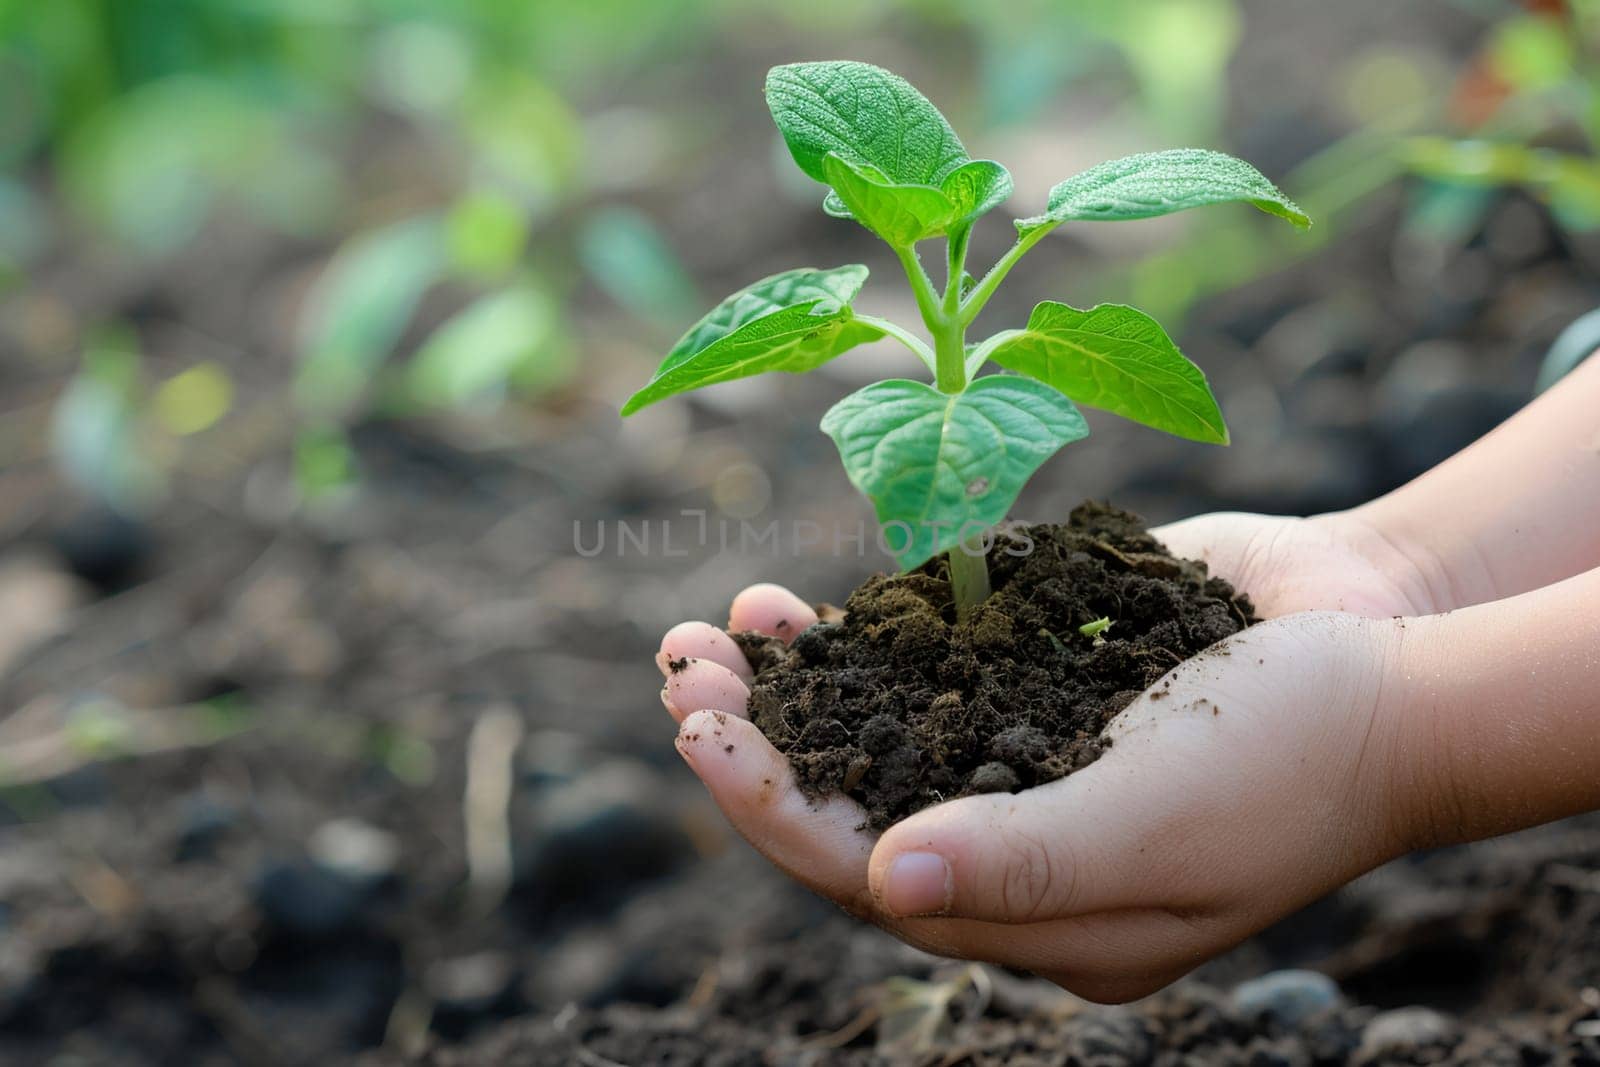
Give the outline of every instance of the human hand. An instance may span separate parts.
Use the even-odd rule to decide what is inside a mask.
[[[1429,575],[1437,572],[1422,549],[1384,533],[1358,510],[1303,518],[1232,512],[1206,514],[1151,530],[1176,556],[1205,561],[1211,571],[1250,596],[1261,617],[1272,618],[1301,611],[1341,611],[1372,618],[1428,615],[1455,607],[1430,587]]]
[[[960,798],[916,813],[876,838],[863,830],[864,812],[844,796],[811,801],[798,791],[786,760],[743,715],[751,669],[728,634],[705,623],[683,623],[666,634],[658,660],[667,679],[662,701],[681,724],[676,745],[733,825],[763,854],[797,880],[917,947],[942,955],[980,959],[1034,971],[1091,1000],[1123,1001],[1146,995],[1343,882],[1419,843],[1418,772],[1398,714],[1381,683],[1398,642],[1397,624],[1327,613],[1298,615],[1255,626],[1177,668],[1123,712],[1108,729],[1115,743],[1096,763],[1066,778],[1025,792]],[[802,600],[776,586],[754,586],[733,601],[729,626],[792,638],[817,618]]]

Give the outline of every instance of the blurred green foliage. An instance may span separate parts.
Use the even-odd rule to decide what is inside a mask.
[[[1028,121],[1076,80],[1101,77],[1120,68],[1134,87],[1130,108],[1171,145],[1215,145],[1226,108],[1226,71],[1243,29],[1235,0],[1149,0],[1134,5],[1123,0],[1086,0],[1068,5],[1046,0],[1020,0],[997,5],[959,5],[956,10],[978,40],[982,59],[980,75],[989,123],[1002,125]]]
[[[1457,84],[1452,117],[1457,134],[1417,138],[1408,147],[1407,159],[1412,171],[1440,182],[1463,187],[1518,186],[1545,200],[1560,223],[1578,232],[1600,228],[1600,102],[1600,3],[1595,0],[1552,0],[1507,9],[1485,37],[1481,50]]]
[[[122,510],[136,510],[164,492],[163,474],[151,460],[144,440],[149,429],[141,415],[145,393],[141,362],[135,339],[124,329],[104,329],[93,332],[86,343],[81,371],[68,383],[55,410],[53,448],[68,477],[82,489]]]
[[[65,259],[153,272],[208,263],[219,245],[256,241],[307,267],[293,305],[294,366],[260,374],[257,350],[182,367],[149,346],[146,324],[100,307],[82,309],[77,372],[56,411],[55,455],[78,483],[123,508],[156,499],[189,444],[251,421],[266,377],[289,433],[264,445],[290,457],[303,497],[347,485],[359,467],[346,432],[371,415],[490,416],[508,401],[538,405],[571,385],[582,355],[633,328],[641,360],[678,332],[704,302],[680,256],[696,259],[661,199],[705,184],[741,109],[719,105],[755,95],[767,64],[830,54],[891,61],[910,52],[946,82],[929,85],[965,126],[1006,136],[1070,139],[1046,148],[1091,156],[1184,144],[1231,148],[1229,84],[1248,30],[1239,0],[1023,0],[986,6],[953,0],[818,0],[787,6],[744,0],[588,0],[580,4],[469,0],[0,0],[0,300],[36,285],[41,266]],[[1308,240],[1233,215],[1194,220],[1160,251],[1095,282],[1176,322],[1194,299],[1247,281],[1337,238],[1368,196],[1413,166],[1459,182],[1516,182],[1540,189],[1573,225],[1600,217],[1600,183],[1588,158],[1600,121],[1591,48],[1599,0],[1578,0],[1558,16],[1498,0],[1474,0],[1503,19],[1484,51],[1506,93],[1490,119],[1467,129],[1451,115],[1449,71],[1419,49],[1381,40],[1350,55],[1319,58],[1345,138],[1289,156],[1271,175],[1320,221]],[[591,294],[622,313],[600,338],[573,305]],[[1475,139],[1413,142],[1412,135],[1444,130]],[[1583,143],[1546,143],[1561,129],[1579,129]],[[1065,277],[1048,295],[1071,296]],[[255,341],[212,339],[235,350]]]
[[[577,332],[568,317],[568,267],[578,266],[618,305],[656,332],[673,334],[701,301],[682,264],[645,212],[608,201],[630,178],[585,156],[598,138],[574,101],[639,67],[667,68],[708,51],[719,27],[735,38],[775,19],[799,32],[841,36],[899,18],[947,28],[974,41],[985,123],[1027,122],[1075,79],[1119,71],[1162,136],[1213,141],[1224,110],[1223,73],[1239,33],[1233,0],[1155,0],[1136,13],[1115,0],[1061,6],[1037,1],[983,8],[941,0],[824,1],[782,11],[736,0],[594,0],[580,4],[508,4],[495,0],[0,0],[0,288],[26,286],[30,264],[80,231],[95,251],[159,265],[186,254],[218,218],[241,219],[267,232],[336,247],[304,299],[296,332],[299,361],[285,397],[295,414],[297,482],[308,497],[346,483],[356,468],[343,428],[375,411],[486,410],[484,406],[561,387],[576,366]],[[135,331],[128,330],[118,357],[93,339],[57,413],[57,455],[77,481],[120,508],[153,499],[173,449],[151,441],[208,432],[234,410],[235,384],[224,367],[190,368],[162,386],[143,387]],[[623,169],[661,135],[623,117],[619,129]],[[395,122],[416,151],[389,161],[373,124]],[[422,174],[393,172],[421,157]]]
[[[26,285],[28,265],[80,226],[95,250],[159,264],[184,253],[218,215],[240,217],[269,232],[339,244],[303,303],[291,403],[303,428],[294,454],[301,487],[309,496],[341,483],[353,470],[340,428],[375,408],[452,408],[559,387],[571,371],[574,353],[558,296],[526,256],[530,233],[580,200],[581,121],[555,83],[566,77],[588,79],[682,29],[677,15],[702,4],[512,5],[483,1],[447,4],[382,0],[0,0],[0,288]],[[141,406],[163,400],[168,420],[208,429],[222,415],[174,414],[177,401],[214,405],[231,380],[190,379],[161,395],[134,388],[136,337],[117,363],[94,341],[57,414],[57,455],[78,483],[120,509],[151,499],[155,465],[144,461]],[[352,146],[378,121],[397,121],[429,165],[410,182],[382,172]],[[458,310],[438,316],[423,336],[411,336],[421,300],[443,285]],[[394,385],[383,377],[388,365],[403,348],[417,353]],[[30,182],[30,170],[43,167],[50,182]],[[372,194],[389,182],[394,203]],[[42,210],[53,191],[58,213]]]
[[[401,335],[424,291],[442,276],[444,263],[442,231],[438,219],[425,216],[403,220],[360,235],[345,244],[329,263],[307,301],[302,315],[300,346],[303,356],[295,386],[300,409],[325,418],[347,415]]]

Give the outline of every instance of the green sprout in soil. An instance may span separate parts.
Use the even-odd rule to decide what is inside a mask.
[[[889,245],[904,269],[931,344],[896,323],[855,312],[851,305],[869,275],[865,265],[789,270],[761,280],[725,299],[681,337],[648,383],[621,408],[624,416],[676,393],[768,371],[807,372],[863,343],[891,337],[922,358],[934,383],[898,379],[876,382],[845,398],[826,413],[820,426],[837,445],[849,478],[873,502],[885,541],[907,571],[944,552],[959,617],[988,596],[988,531],[1005,517],[1029,477],[1059,448],[1089,433],[1074,400],[1194,441],[1227,444],[1228,430],[1205,377],[1152,318],[1129,306],[1105,303],[1084,311],[1052,300],[1036,305],[1024,329],[1007,329],[969,345],[966,332],[1019,260],[1046,235],[1067,222],[1146,219],[1209,204],[1243,201],[1304,229],[1310,219],[1250,164],[1215,151],[1180,149],[1136,155],[1101,164],[1055,185],[1043,213],[1014,221],[1018,239],[980,279],[967,272],[967,254],[974,223],[1011,196],[1013,179],[999,162],[972,159],[943,115],[907,81],[881,68],[853,61],[788,64],[770,70],[764,93],[774,119],[799,169],[830,188],[822,207],[831,216],[855,220]],[[944,287],[935,286],[916,248],[920,242],[944,239]],[[1009,373],[976,376],[991,361]]]
[[[1078,626],[1079,635],[1093,639],[1093,644],[1097,646],[1105,643],[1104,633],[1112,627],[1113,621],[1108,617],[1103,616],[1092,621]]]

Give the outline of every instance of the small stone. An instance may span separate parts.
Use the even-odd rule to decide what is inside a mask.
[[[621,982],[630,962],[626,948],[614,934],[608,936],[595,927],[577,929],[541,953],[537,966],[531,969],[526,978],[527,995],[534,1003],[594,1005],[605,1002]]]
[[[513,998],[519,971],[510,956],[502,952],[485,951],[470,955],[436,961],[424,973],[423,984],[437,1011],[468,1019],[493,1011]]]
[[[1451,1019],[1431,1009],[1420,1007],[1408,1007],[1384,1012],[1374,1017],[1364,1030],[1356,1054],[1356,1063],[1379,1063],[1421,1049],[1447,1048],[1453,1046],[1459,1038],[1459,1028]]]
[[[145,524],[103,507],[93,507],[74,515],[52,532],[53,546],[65,561],[71,572],[106,593],[122,591],[145,577],[155,542]]]
[[[329,870],[301,860],[269,862],[260,872],[255,881],[253,897],[267,924],[293,935],[311,938],[329,937],[345,931],[355,924],[362,910],[363,894],[353,885]]]
[[[1337,1005],[1340,997],[1339,987],[1332,979],[1318,972],[1307,970],[1287,969],[1273,972],[1239,984],[1232,993],[1233,1008],[1239,1015],[1252,1019],[1267,1015],[1288,1026],[1295,1027],[1310,1018]]]
[[[374,887],[390,878],[394,873],[401,851],[400,843],[393,834],[353,818],[342,818],[329,821],[315,831],[308,842],[308,853],[319,866],[362,887]]]
[[[560,913],[597,913],[614,906],[639,884],[675,871],[694,856],[694,845],[670,804],[663,804],[661,782],[647,766],[620,756],[585,771],[566,784],[552,785],[518,799],[513,808],[511,830],[517,895],[543,923]]]

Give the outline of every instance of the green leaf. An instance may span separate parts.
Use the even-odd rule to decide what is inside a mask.
[[[1110,617],[1102,616],[1078,627],[1078,632],[1083,636],[1087,637],[1098,638],[1114,624]]]
[[[311,500],[327,496],[351,485],[356,481],[358,473],[355,453],[343,428],[334,424],[312,423],[298,428],[294,442],[295,485],[303,498]]]
[[[686,269],[655,224],[647,216],[633,208],[613,207],[598,209],[584,220],[577,232],[578,259],[595,283],[623,308],[645,320],[666,326],[678,324],[703,304]]]
[[[442,225],[437,218],[423,217],[401,221],[352,239],[342,247],[307,296],[300,324],[301,361],[294,385],[297,404],[317,415],[342,416],[351,411],[401,337],[424,293],[444,275],[446,264]]]
[[[905,247],[943,232],[950,225],[957,207],[940,189],[925,185],[891,183],[877,168],[847,160],[836,153],[829,153],[824,161],[824,175],[834,191],[823,207],[831,216],[855,219],[892,246]]]
[[[158,502],[165,492],[165,473],[152,451],[140,417],[145,399],[137,340],[131,332],[120,328],[92,330],[83,355],[83,366],[58,397],[52,414],[51,441],[54,457],[68,480],[120,513],[135,514]]]
[[[823,161],[830,151],[850,160],[871,165],[891,183],[938,186],[951,171],[970,160],[966,150],[942,114],[907,81],[881,68],[852,60],[783,65],[769,70],[764,93],[776,124],[799,168],[817,181],[827,182]]]
[[[630,398],[620,412],[625,416],[666,397],[701,387],[769,371],[804,372],[821,365],[857,345],[878,339],[882,331],[855,320],[848,302],[858,293],[869,272],[864,265],[849,265],[828,270],[794,269],[764,279],[730,296],[694,325],[674,346],[649,383]]]
[[[444,241],[450,266],[470,279],[481,281],[495,281],[507,277],[515,268],[523,253],[529,229],[528,213],[520,203],[505,193],[488,188],[467,192],[452,205],[445,219]]]
[[[1309,217],[1251,165],[1226,154],[1198,149],[1178,149],[1132,156],[1106,162],[1063,181],[1052,189],[1045,214],[1016,221],[1019,232],[1025,235],[1041,227],[1073,220],[1114,221],[1145,219],[1216,203],[1245,202],[1303,228],[1310,227]]]
[[[824,175],[833,189],[824,202],[824,210],[834,217],[853,218],[894,247],[904,247],[944,233],[981,215],[1005,200],[1012,192],[1012,178],[1002,165],[987,160],[970,161],[950,172],[941,187],[890,182],[875,166],[854,162],[831,151],[824,159]]]
[[[925,384],[906,379],[874,383],[843,399],[826,413],[820,427],[835,440],[851,482],[872,500],[886,539],[901,546],[896,555],[902,568],[913,568],[1004,518],[1031,473],[1063,445],[1086,436],[1089,430],[1080,413],[1063,395],[1037,382],[1010,376],[991,376],[976,380],[962,394],[944,394]]]
[[[516,382],[527,380],[553,386],[572,371],[568,351],[559,338],[559,307],[548,293],[527,281],[481,297],[444,322],[423,344],[406,371],[412,395],[426,405],[463,407],[477,401],[502,399]]]
[[[957,168],[946,175],[941,184],[941,189],[956,207],[957,221],[969,221],[993,209],[1010,197],[1013,191],[1013,179],[1006,168],[993,160],[973,160]]]
[[[988,352],[989,360],[1049,385],[1082,404],[1106,410],[1185,438],[1209,443],[1228,444],[1228,430],[1202,370],[1183,356],[1156,321],[1132,307],[1107,303],[1085,311],[1058,302],[1042,302],[1034,308],[1026,329],[1005,334]]]

